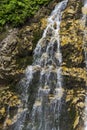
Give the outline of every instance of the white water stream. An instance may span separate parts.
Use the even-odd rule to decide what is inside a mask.
[[[42,38],[40,39],[34,52],[34,61],[33,65],[40,65],[41,68],[39,88],[37,95],[37,97],[33,106],[33,108],[31,114],[30,122],[27,127],[28,130],[59,130],[59,120],[61,105],[61,98],[63,94],[62,84],[61,67],[62,60],[62,56],[60,48],[60,43],[59,34],[60,26],[62,11],[66,7],[67,1],[68,0],[65,0],[57,5],[51,15],[48,19],[48,22],[47,27],[44,32]]]
[[[32,109],[33,110],[29,113],[29,117],[27,120],[26,118],[27,112],[25,111],[21,116],[19,120],[16,124],[16,128],[15,126],[14,130],[60,130],[59,125],[59,120],[61,108],[61,99],[63,95],[62,81],[61,70],[62,56],[60,46],[60,38],[59,33],[61,20],[62,12],[65,8],[67,4],[68,0],[64,0],[57,5],[49,17],[47,23],[48,21],[47,25],[46,29],[45,29],[42,37],[39,41],[34,52],[34,61],[32,66],[28,66],[28,67],[26,70],[26,74],[25,81],[21,81],[23,88],[22,98],[25,103],[24,107],[28,109],[29,95],[32,93],[29,93],[29,88],[31,83],[33,84],[32,87],[37,87],[37,93],[34,95],[34,92],[33,95],[34,96],[36,96],[35,99]],[[36,82],[34,84],[33,80],[33,78]],[[26,125],[24,123],[26,119]],[[39,80],[36,79],[39,77]],[[37,81],[38,83],[38,88],[37,85]]]
[[[87,13],[87,0],[84,0],[84,7],[82,8],[85,8],[85,11],[84,13],[83,11],[83,16],[82,21],[84,28],[84,40],[83,38],[84,46],[85,60],[86,70],[87,68],[87,14],[85,13],[86,11]],[[87,130],[87,92],[86,93],[85,99],[85,103],[84,116],[84,130]],[[87,86],[87,81],[86,83],[86,88]],[[87,91],[87,87],[86,90]]]

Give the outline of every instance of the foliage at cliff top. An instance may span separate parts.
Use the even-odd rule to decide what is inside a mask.
[[[12,24],[14,26],[18,26],[24,23],[28,17],[30,17],[35,14],[38,9],[43,5],[49,4],[48,3],[52,0],[1,0],[0,3],[0,27],[4,26],[6,23]]]

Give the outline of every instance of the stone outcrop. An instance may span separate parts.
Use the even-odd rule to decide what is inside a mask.
[[[16,83],[18,83],[24,74],[25,72],[26,67],[30,64],[32,64],[32,59],[33,61],[32,54],[33,56],[33,51],[37,43],[37,42],[40,38],[45,27],[46,27],[47,21],[47,17],[48,17],[50,13],[58,2],[62,0],[52,0],[48,6],[45,6],[40,9],[35,15],[35,16],[27,21],[24,26],[23,26],[19,28],[14,28],[6,27],[6,31],[1,33],[0,36],[0,129],[2,130],[4,125],[4,127],[6,127],[12,125],[16,119],[16,115],[22,112],[22,103],[20,100],[20,98],[17,91],[15,90],[17,92],[14,92],[14,89],[16,85]],[[9,113],[8,111],[9,108]],[[13,118],[12,116],[13,113]],[[17,89],[19,89],[18,87]],[[15,112],[16,110],[16,114]],[[31,98],[32,100],[32,97]]]
[[[21,100],[19,98],[18,94],[16,94],[16,93],[11,91],[11,89],[9,92],[9,87],[6,88],[5,86],[4,88],[0,88],[0,130],[4,129],[8,126],[11,125],[16,121],[17,117],[15,115],[18,113],[20,113],[24,110],[22,109],[23,107]],[[13,119],[15,120],[12,120]]]
[[[12,82],[17,82],[21,79],[20,78],[24,72],[26,66],[32,63],[32,53],[35,47],[37,42],[40,38],[44,29],[46,26],[46,20],[48,16],[57,3],[62,0],[53,0],[49,5],[45,7],[45,6],[40,9],[36,14],[34,17],[27,21],[27,22],[24,26],[19,29],[6,29],[6,31],[2,33],[1,32],[0,41],[1,41],[0,44],[0,84],[8,84]]]
[[[62,1],[60,0],[54,0],[47,6],[42,7],[34,16],[34,17],[28,20],[25,24],[25,25],[19,28],[15,28],[9,29],[11,28],[6,26],[6,31],[1,33],[0,34],[0,81],[1,85],[3,81],[3,83],[5,83],[4,81],[8,81],[9,83],[8,77],[10,80],[13,79],[15,80],[15,78],[12,78],[15,74],[19,67],[20,68],[24,70],[26,68],[25,66],[29,65],[28,58],[28,57],[32,55],[32,51],[33,51],[35,47],[37,42],[40,38],[44,29],[46,26],[47,21],[46,21],[48,16],[58,2]],[[13,71],[14,68],[14,73]],[[20,73],[19,71],[18,73]],[[11,77],[10,75],[11,73]],[[1,81],[2,78],[2,82]]]
[[[70,121],[70,123],[68,123],[69,129],[82,130],[83,130],[83,126],[84,122],[82,117],[84,108],[85,106],[84,102],[86,90],[85,91],[86,85],[87,75],[85,66],[85,62],[83,39],[83,32],[84,28],[82,25],[81,21],[82,13],[81,14],[82,1],[80,0],[79,1],[73,0],[69,0],[67,8],[64,10],[62,18],[61,26],[60,31],[61,45],[61,49],[63,57],[62,72],[62,74],[64,78],[64,83],[65,83],[64,87],[66,91],[66,101],[68,114],[67,115]]]
[[[87,7],[83,7],[82,9],[82,13],[85,14],[87,14]]]
[[[4,89],[3,85],[7,85],[13,83],[13,82],[17,83],[23,75],[25,70],[26,66],[32,63],[32,54],[37,42],[40,38],[44,29],[46,26],[47,21],[46,20],[49,14],[59,0],[54,0],[47,6],[49,7],[43,7],[38,11],[36,15],[26,23],[26,25],[19,29],[11,29],[4,34],[4,37],[2,32],[2,35],[1,33],[0,52],[0,88],[2,88],[0,91],[0,123],[4,122],[5,126],[5,127],[11,125],[12,123],[12,119],[10,119],[11,115],[11,113],[9,117],[7,111],[9,107],[12,112],[22,107],[21,104],[22,104],[18,95],[7,88]],[[64,78],[64,87],[66,95],[65,101],[66,101],[68,121],[69,130],[74,129],[79,130],[83,130],[83,123],[84,121],[82,116],[83,114],[83,110],[85,105],[84,102],[86,90],[85,90],[87,79],[87,74],[85,66],[83,38],[84,27],[82,26],[81,19],[82,15],[81,10],[82,4],[82,0],[77,1],[75,0],[69,0],[67,7],[63,13],[61,25],[60,30],[61,45],[61,49],[63,56],[62,70],[62,74]],[[86,43],[85,45],[85,50],[87,50]],[[0,125],[1,129],[2,129],[1,123]],[[31,101],[32,99],[32,94],[31,96]],[[85,12],[83,8],[83,12]],[[15,113],[14,116],[16,115]]]

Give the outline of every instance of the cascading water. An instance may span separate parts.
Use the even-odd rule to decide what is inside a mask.
[[[60,48],[60,38],[59,34],[62,12],[65,8],[67,4],[68,0],[63,0],[65,1],[60,2],[55,8],[48,19],[48,23],[46,29],[45,29],[42,37],[39,41],[34,52],[34,60],[33,65],[28,67],[26,70],[26,75],[25,80],[26,81],[20,82],[24,84],[22,89],[24,88],[22,95],[22,98],[25,104],[24,107],[28,109],[28,105],[30,101],[30,97],[29,88],[31,85],[29,84],[33,84],[32,86],[35,87],[37,87],[37,90],[35,95],[33,95],[33,97],[36,96],[34,100],[34,105],[33,103],[32,109],[29,113],[27,112],[23,112],[26,114],[22,115],[15,128],[15,130],[59,130],[59,121],[61,106],[61,98],[63,95],[62,81],[61,70],[62,56]],[[33,80],[33,77],[36,82],[34,84]],[[36,79],[39,78],[39,80]],[[27,113],[28,113],[28,115],[27,117]],[[28,123],[23,123],[26,122]],[[38,74],[37,72],[38,70]]]
[[[86,14],[83,14],[83,19],[82,17],[83,23],[85,25],[83,25],[85,29],[84,30],[84,40],[83,38],[84,44],[85,56],[85,61],[86,67],[87,69],[87,50],[86,46],[87,38],[87,26],[86,28],[87,24],[87,14],[84,12],[87,12],[87,11],[83,12],[84,13]],[[84,7],[86,11],[87,9],[87,0],[84,1]]]
[[[83,24],[84,28],[84,40],[83,38],[84,46],[85,60],[86,70],[87,68],[87,12],[86,14],[87,10],[87,0],[84,0],[84,5],[83,9],[84,7],[83,14],[84,12],[82,20],[84,25]],[[84,115],[85,119],[84,126],[84,130],[87,130],[87,92],[86,93],[85,100],[85,104]],[[87,81],[86,83],[86,88],[87,86]],[[87,91],[87,87],[86,90]]]

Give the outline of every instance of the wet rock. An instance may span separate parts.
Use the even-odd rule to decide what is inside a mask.
[[[67,93],[66,91],[66,96],[67,110],[68,114],[67,112],[67,116],[70,120],[71,123],[72,121],[72,125],[73,129],[74,129],[78,130],[80,126],[80,129],[84,123],[83,122],[83,118],[82,120],[83,116],[83,112],[85,105],[84,101],[85,97],[85,93],[86,93],[85,89],[75,88],[67,90],[66,89]],[[73,112],[73,116],[72,114]]]
[[[86,105],[82,102],[81,102],[77,104],[77,107],[81,108],[82,110],[85,106]]]
[[[66,102],[68,107],[67,107],[70,121],[71,119],[72,125],[73,126],[68,126],[71,128],[69,129],[73,129],[77,130],[82,127],[83,123],[82,114],[83,116],[83,110],[85,105],[84,101],[85,97],[85,91],[87,76],[87,74],[84,62],[85,60],[83,42],[83,34],[84,28],[81,23],[81,15],[82,1],[80,0],[78,1],[74,0],[70,0],[66,9],[64,10],[62,19],[60,31],[61,45],[62,55],[63,59],[62,70],[62,74],[64,78],[65,86],[64,86],[67,92],[66,97]],[[73,115],[71,114],[72,112],[73,114]]]
[[[74,123],[73,127],[75,130],[76,127],[79,123],[79,116],[77,116]]]
[[[87,7],[82,7],[82,12],[83,14],[87,14]]]
[[[1,129],[12,124],[14,122],[12,120],[15,115],[16,117],[17,111],[19,111],[19,110],[22,106],[22,105],[21,101],[19,97],[15,92],[11,92],[8,87],[7,89],[5,88],[3,89],[1,89],[0,92],[0,125],[3,127],[0,127]]]
[[[67,12],[67,13],[74,14],[76,12],[72,9],[68,9]]]
[[[0,72],[0,84],[8,84],[14,81],[14,82],[18,82],[23,74],[26,67],[28,65],[32,62],[32,53],[36,45],[38,40],[39,40],[41,36],[43,31],[47,24],[47,18],[50,13],[57,3],[61,1],[59,0],[54,0],[50,2],[49,5],[45,6],[42,7],[34,16],[34,17],[29,20],[28,23],[19,29],[8,29],[11,27],[6,28],[6,32],[1,33],[0,38]]]

